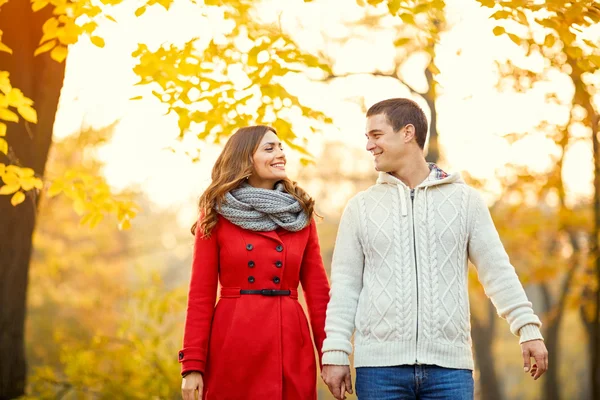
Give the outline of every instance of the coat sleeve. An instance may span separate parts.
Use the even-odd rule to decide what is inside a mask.
[[[504,248],[485,202],[479,193],[472,189],[470,196],[469,210],[473,210],[471,218],[468,247],[469,257],[477,269],[479,280],[482,284],[486,294],[492,301],[499,315],[508,321],[512,333],[520,337],[520,343],[531,340],[543,339],[539,329],[541,325],[540,319],[536,316],[524,290]]]
[[[325,319],[330,287],[323,263],[320,251],[320,246],[315,221],[312,221],[309,227],[309,238],[303,256],[300,273],[300,279],[306,301],[314,339],[319,357],[319,364],[322,357],[321,349],[325,336]]]
[[[179,353],[179,360],[182,374],[192,371],[197,371],[204,373],[213,314],[215,305],[218,280],[219,258],[219,250],[217,236],[217,226],[215,226],[209,238],[204,237],[198,232],[195,237],[190,285],[189,290],[183,342],[183,348]]]

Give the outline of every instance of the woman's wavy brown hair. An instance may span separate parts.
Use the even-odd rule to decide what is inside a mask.
[[[199,199],[199,208],[200,220],[192,226],[191,231],[194,236],[198,230],[205,237],[209,237],[218,219],[217,211],[221,206],[226,193],[236,188],[253,174],[254,168],[252,163],[253,155],[257,150],[264,135],[269,131],[278,134],[272,127],[261,125],[241,128],[228,140],[223,150],[216,161],[212,171],[212,182]],[[284,184],[285,191],[295,197],[299,202],[310,221],[314,214],[314,200],[301,188],[296,183],[287,178],[280,181]]]

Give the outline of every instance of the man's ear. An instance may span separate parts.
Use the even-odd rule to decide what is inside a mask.
[[[403,128],[404,132],[404,142],[407,143],[413,140],[414,138],[416,141],[416,133],[414,125],[410,124],[408,124]]]

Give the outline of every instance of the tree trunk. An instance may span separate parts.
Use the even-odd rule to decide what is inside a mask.
[[[551,360],[554,365],[559,365],[559,348],[559,334],[560,322],[562,315],[562,309],[556,311],[556,316],[550,318],[545,324],[545,330],[544,337],[546,346]],[[543,398],[546,400],[560,400],[561,397],[558,379],[558,368],[549,368],[545,374],[543,383],[544,387],[543,391],[544,393]],[[552,309],[552,297],[546,284],[541,284],[541,288],[543,297],[548,309]]]
[[[482,398],[486,400],[502,400],[502,395],[494,365],[495,361],[493,353],[493,344],[496,315],[493,305],[488,300],[487,313],[488,319],[487,324],[479,321],[472,315],[471,319],[473,344],[474,348],[476,362],[480,373],[480,391],[483,395]]]
[[[435,91],[436,85],[432,73],[429,69],[425,69],[424,73],[426,77],[428,85],[428,92],[421,95],[427,103],[431,113],[431,118],[429,130],[429,136],[428,151],[426,159],[430,162],[437,163],[440,157],[440,151],[438,141],[437,120],[436,97]]]
[[[38,125],[28,124],[21,118],[19,123],[9,123],[7,137],[9,148],[9,155],[0,154],[0,163],[33,168],[37,176],[42,177],[52,139],[52,130],[63,80],[65,64],[53,61],[47,53],[34,58],[33,54],[42,36],[42,24],[52,16],[52,9],[48,6],[43,10],[33,14],[29,0],[11,0],[0,8],[0,28],[3,32],[2,41],[13,50],[13,54],[0,53],[0,70],[9,72],[12,86],[21,90],[25,96],[31,98],[38,113]],[[35,225],[38,200],[37,196],[32,190],[25,202],[14,208],[10,203],[10,196],[0,196],[0,380],[0,400],[15,398],[24,393],[26,378],[26,364],[24,344],[24,329],[29,265],[32,249],[32,237]]]
[[[594,319],[592,323],[590,340],[592,353],[591,356],[591,382],[593,399],[600,399],[600,246],[599,242],[600,238],[600,146],[598,142],[598,116],[593,113],[591,117],[593,150],[594,158],[594,198],[593,202],[594,226],[591,254],[594,259],[594,264],[596,272],[597,285],[595,296],[595,308]],[[593,111],[590,101],[590,108],[588,112]]]
[[[593,275],[599,284],[591,300],[594,306],[594,310],[591,321],[589,321],[589,339],[591,351],[590,374],[592,399],[600,399],[600,242],[600,145],[598,137],[600,117],[595,109],[592,94],[583,81],[582,77],[584,73],[579,66],[576,59],[571,57],[567,54],[567,62],[572,70],[570,76],[575,87],[574,104],[578,104],[586,110],[587,114],[583,122],[590,127],[593,150],[594,175],[593,220],[593,228],[590,245],[590,257],[592,257]]]

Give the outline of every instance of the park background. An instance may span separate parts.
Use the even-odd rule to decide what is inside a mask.
[[[503,242],[543,324],[543,332],[550,355],[550,370],[536,383],[523,373],[519,344],[485,296],[471,267],[470,288],[477,399],[600,399],[600,361],[598,235],[600,227],[600,149],[598,143],[600,67],[600,6],[595,1],[459,0],[230,0],[0,0],[0,308],[0,398],[51,399],[179,399],[180,377],[177,356],[181,343],[193,239],[188,229],[197,217],[197,199],[209,182],[211,167],[228,136],[238,127],[255,123],[273,124],[286,146],[289,175],[312,194],[323,219],[318,225],[323,257],[328,273],[340,215],[349,197],[375,183],[372,157],[365,151],[364,112],[373,103],[389,97],[409,97],[421,105],[431,121],[428,158],[449,171],[457,171],[485,195]],[[320,399],[332,399],[322,381],[318,388]]]

